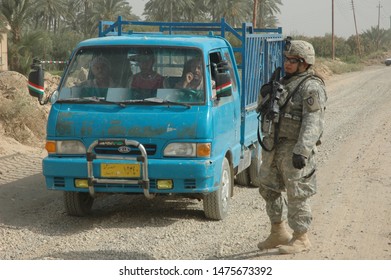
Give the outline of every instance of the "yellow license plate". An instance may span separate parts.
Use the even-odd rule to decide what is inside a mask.
[[[101,164],[101,177],[116,178],[129,178],[140,177],[141,171],[140,164]]]

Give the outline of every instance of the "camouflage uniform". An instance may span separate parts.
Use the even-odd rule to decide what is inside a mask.
[[[311,210],[309,204],[309,198],[316,193],[316,168],[315,155],[317,151],[316,146],[323,132],[325,108],[327,97],[323,81],[315,76],[314,77],[311,68],[305,72],[293,76],[289,78],[284,77],[279,82],[284,85],[285,90],[280,101],[281,105],[285,103],[287,95],[297,87],[302,80],[310,75],[312,76],[304,81],[280,113],[278,135],[278,142],[274,145],[274,126],[269,134],[269,124],[266,120],[262,122],[263,140],[264,146],[273,147],[272,151],[262,151],[262,163],[260,169],[259,192],[266,202],[266,210],[272,224],[287,220],[290,227],[296,232],[307,232],[312,220]],[[305,167],[301,169],[294,168],[292,162],[292,154],[302,155],[307,158]]]

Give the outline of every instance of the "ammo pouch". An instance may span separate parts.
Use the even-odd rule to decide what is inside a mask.
[[[287,113],[282,112],[280,116],[279,129],[279,138],[284,138],[292,140],[297,140],[299,136],[300,132],[301,122],[301,118]]]

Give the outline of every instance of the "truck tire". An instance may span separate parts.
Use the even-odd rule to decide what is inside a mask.
[[[241,172],[240,173],[236,175],[235,179],[235,183],[240,185],[243,186],[249,186],[251,181],[250,179],[249,168],[247,168]]]
[[[67,214],[71,215],[72,216],[78,216],[80,217],[85,216],[91,212],[92,204],[93,206],[94,199],[95,198],[91,197],[89,193],[75,192],[64,192],[64,201],[65,207]]]
[[[259,176],[259,172],[258,167],[259,169],[258,161],[260,161],[261,160],[257,158],[253,158],[252,157],[250,166],[246,169],[244,170],[240,173],[236,175],[235,182],[236,183],[243,186],[254,187],[259,187],[259,182],[258,184]]]
[[[251,163],[251,164],[248,169],[249,171],[249,173],[250,181],[248,186],[253,187],[259,187],[259,170],[258,166],[259,166],[261,162],[261,160],[257,158],[252,158]],[[259,162],[259,165],[258,164],[258,160]]]
[[[222,220],[227,216],[229,208],[229,203],[231,196],[231,191],[233,186],[232,173],[228,159],[224,158],[222,166],[221,182],[220,183],[219,189],[212,193],[206,195],[203,200],[203,204],[205,216],[210,219],[217,220]]]

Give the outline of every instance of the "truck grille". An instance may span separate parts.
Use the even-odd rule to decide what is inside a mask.
[[[195,189],[196,187],[196,180],[194,179],[185,179],[184,182],[184,187],[187,189]]]
[[[126,189],[140,189],[140,187],[139,185],[121,184],[111,184],[98,183],[94,184],[94,187],[99,188],[109,188],[114,187]],[[156,181],[155,179],[151,179],[150,182],[150,189],[156,189]]]
[[[53,180],[54,186],[57,187],[65,187],[65,178],[63,177],[54,177]]]
[[[103,146],[97,145],[94,150],[96,154],[115,155],[133,155],[131,156],[137,155],[141,155],[141,153],[139,149],[135,147],[131,146],[126,146],[129,148],[129,152],[125,153],[123,153],[119,152],[118,148],[120,147],[116,146]],[[146,149],[147,155],[155,155],[156,151],[156,145],[154,144],[143,144],[144,148]]]

